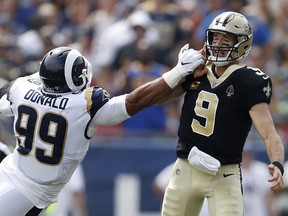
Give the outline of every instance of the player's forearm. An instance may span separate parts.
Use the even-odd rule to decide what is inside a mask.
[[[268,156],[271,162],[276,161],[277,161],[283,164],[284,160],[284,147],[274,125],[272,117],[269,111],[268,105],[265,103],[261,103],[253,106],[249,112],[250,115],[252,119],[254,125],[265,143]]]
[[[173,98],[174,97],[178,96],[178,92],[177,94],[174,93],[175,91],[169,87],[162,77],[151,82],[147,83],[144,85],[139,87],[129,94],[127,95],[126,100],[126,108],[129,115],[134,115],[141,110],[152,105],[157,104],[163,103]]]
[[[271,163],[275,161],[277,161],[281,163],[282,164],[284,163],[285,159],[284,151],[284,147],[280,138],[277,134],[272,136],[271,136],[265,141],[267,149],[267,153]]]

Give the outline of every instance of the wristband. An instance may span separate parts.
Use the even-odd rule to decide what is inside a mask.
[[[163,74],[162,76],[165,81],[169,87],[173,89],[178,85],[182,78],[181,74],[178,72],[176,68],[174,68],[169,71]]]
[[[272,164],[277,167],[278,167],[282,174],[283,177],[284,172],[284,168],[282,164],[280,162],[276,161],[275,160]]]

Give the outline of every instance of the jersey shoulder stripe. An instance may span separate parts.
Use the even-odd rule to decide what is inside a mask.
[[[85,91],[85,99],[87,103],[86,108],[88,114],[89,112],[90,117],[93,118],[99,109],[110,100],[110,96],[107,92],[107,91],[102,88],[98,87],[92,87],[86,90]]]

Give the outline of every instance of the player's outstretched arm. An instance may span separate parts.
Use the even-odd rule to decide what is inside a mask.
[[[132,116],[141,110],[152,105],[157,104],[163,103],[169,100],[179,96],[185,92],[179,85],[184,78],[189,75],[194,73],[194,77],[202,76],[203,74],[207,73],[207,68],[202,66],[205,64],[205,59],[203,56],[203,50],[197,51],[192,49],[188,49],[188,45],[185,45],[180,51],[178,58],[178,62],[176,66],[171,70],[165,73],[164,73],[162,77],[150,82],[143,85],[139,87],[126,96],[126,108],[129,115]]]
[[[136,113],[145,108],[153,105],[163,103],[184,93],[184,90],[179,86],[173,89],[170,88],[162,77],[157,79],[151,82],[145,84],[139,87],[126,96],[126,107],[127,113],[131,116],[135,115]]]

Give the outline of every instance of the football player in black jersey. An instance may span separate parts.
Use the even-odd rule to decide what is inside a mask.
[[[253,68],[240,63],[241,59],[248,55],[252,45],[253,33],[250,24],[243,15],[235,12],[224,12],[215,18],[207,30],[207,36],[205,45],[208,73],[201,77],[187,76],[185,81],[181,86],[186,92],[182,109],[178,134],[177,154],[178,158],[174,165],[169,184],[165,192],[162,209],[162,216],[198,216],[205,197],[208,199],[210,216],[243,216],[243,202],[241,180],[241,165],[243,146],[253,123],[265,143],[268,156],[271,162],[267,168],[272,177],[268,180],[271,184],[270,190],[275,193],[283,186],[283,177],[284,148],[280,138],[276,131],[268,106],[271,99],[272,85],[270,77],[257,68]]]

